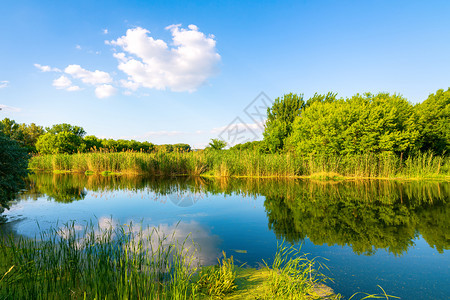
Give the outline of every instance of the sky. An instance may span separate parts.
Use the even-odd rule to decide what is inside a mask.
[[[88,134],[103,138],[132,139],[160,144],[173,143],[188,143],[194,148],[202,148],[213,138],[224,139],[229,145],[261,138],[265,109],[276,98],[290,92],[304,94],[305,99],[316,93],[336,92],[342,98],[365,92],[385,92],[401,94],[412,103],[420,103],[437,90],[450,88],[450,1],[148,1],[40,1],[2,0],[0,12],[0,119],[7,117],[19,123],[34,123],[44,126],[66,123],[83,127]]]

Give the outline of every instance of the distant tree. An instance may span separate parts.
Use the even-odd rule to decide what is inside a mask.
[[[261,150],[263,145],[263,141],[250,141],[252,142],[247,142],[242,144],[238,144],[230,148],[230,150],[245,151],[257,151]]]
[[[415,109],[420,127],[421,131],[421,135],[420,139],[421,143],[421,150],[424,151],[431,150],[438,154],[442,154],[444,151],[449,153],[450,147],[450,88],[446,91],[440,89],[434,94],[430,94],[428,98],[422,103],[417,105]]]
[[[190,152],[191,150],[191,146],[189,144],[177,143],[179,144],[174,144],[173,147],[174,151],[177,152]]]
[[[227,143],[225,141],[218,139],[211,139],[211,142],[209,144],[209,148],[213,149],[214,150],[221,150],[226,147]]]
[[[56,134],[48,133],[40,136],[36,144],[36,148],[38,152],[42,154],[73,153],[78,151],[83,152],[86,147],[81,137],[72,132],[63,131]]]
[[[89,136],[85,136],[83,139],[84,144],[86,145],[85,150],[88,151],[95,150],[93,149],[99,150],[102,148],[103,148],[102,142],[103,141],[95,136],[91,135]]]
[[[8,202],[13,200],[18,191],[24,186],[23,177],[27,176],[28,159],[29,157],[25,148],[20,147],[19,143],[13,140],[0,132],[0,215],[8,206]]]
[[[51,127],[46,127],[46,129],[47,133],[56,134],[63,132],[70,132],[80,137],[80,138],[84,137],[86,133],[82,127],[76,126],[71,125],[66,123],[61,123],[63,124],[58,124],[54,125]]]
[[[6,136],[14,140],[19,141],[22,139],[22,132],[21,132],[19,124],[15,122],[15,121],[8,118],[5,118],[0,122],[1,126],[1,132]]]
[[[39,137],[45,133],[44,127],[36,125],[35,123],[31,123],[30,125],[27,125],[23,123],[19,125],[19,129],[22,133],[22,140],[24,145],[28,150],[30,152],[36,152],[36,143]]]
[[[19,124],[12,120],[6,118],[0,121],[1,127],[1,131],[8,137],[18,142],[22,146],[23,146],[30,152],[36,152],[35,145],[39,136],[45,132],[42,126],[38,126],[33,123],[27,126],[25,123]]]
[[[265,129],[263,134],[264,138],[264,143],[267,149],[271,153],[278,152],[284,148],[286,138],[291,134],[293,121],[300,113],[305,104],[302,93],[299,95],[291,93],[287,94],[280,98],[276,98],[272,106],[266,110],[268,117],[265,125]]]

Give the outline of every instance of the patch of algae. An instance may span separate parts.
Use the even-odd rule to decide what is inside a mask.
[[[235,269],[236,271],[236,278],[235,283],[237,287],[233,292],[224,296],[220,299],[232,300],[249,299],[255,300],[256,299],[276,299],[271,295],[267,281],[269,280],[270,272],[274,271],[266,268],[248,268],[240,267]],[[333,290],[324,284],[317,284],[311,292],[305,295],[290,295],[285,298],[290,300],[299,299],[305,299],[309,300],[314,299],[323,299],[327,300],[336,299],[340,299],[339,295],[334,294]]]

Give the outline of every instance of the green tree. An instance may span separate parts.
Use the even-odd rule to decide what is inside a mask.
[[[45,133],[44,127],[40,126],[39,126],[32,122],[29,126],[23,123],[19,125],[19,129],[22,133],[22,139],[23,145],[27,148],[29,152],[36,152],[36,143],[39,137]]]
[[[401,96],[382,93],[375,95],[369,93],[362,95],[358,94],[345,100],[341,99],[329,102],[323,101],[315,101],[308,107],[304,109],[301,115],[294,120],[293,132],[287,143],[300,154],[335,154],[340,155],[355,154],[367,152],[378,153],[385,152],[398,153],[414,151],[418,149],[419,141],[419,132],[413,106]]]
[[[6,136],[14,140],[19,141],[22,139],[22,132],[21,132],[19,124],[15,122],[15,121],[8,118],[5,118],[0,122],[1,126],[1,132]]]
[[[431,150],[438,154],[442,154],[444,151],[448,153],[450,149],[450,88],[446,91],[440,89],[434,94],[430,94],[428,98],[422,103],[416,106],[415,108],[419,121],[421,131],[421,135],[420,139],[421,143],[421,150],[424,151]]]
[[[98,150],[103,147],[102,144],[102,140],[96,137],[96,136],[91,135],[83,138],[83,141],[86,146],[86,151],[90,151],[95,149]]]
[[[86,133],[82,127],[76,126],[71,125],[66,123],[61,123],[63,124],[58,124],[54,125],[51,127],[46,127],[46,129],[47,133],[56,134],[63,132],[70,132],[80,137],[80,138],[84,137]]]
[[[0,132],[0,213],[3,213],[4,208],[8,208],[8,202],[13,200],[18,191],[23,187],[23,178],[27,175],[28,171],[27,169],[29,156],[24,148],[20,147],[19,143],[11,139]]]
[[[214,150],[221,150],[226,147],[227,143],[226,142],[219,139],[211,139],[211,142],[209,144],[209,148],[213,149]]]
[[[285,141],[292,131],[292,125],[295,118],[300,115],[300,113],[305,104],[302,93],[299,95],[291,93],[287,94],[280,98],[276,98],[272,106],[266,110],[268,117],[265,125],[265,129],[263,134],[265,146],[270,153],[274,153],[284,149]]]
[[[44,154],[70,153],[74,153],[78,151],[82,152],[85,148],[85,144],[83,143],[83,139],[78,135],[72,132],[63,131],[56,134],[48,133],[40,136],[36,144],[36,148],[39,153]]]
[[[24,124],[26,123],[19,124],[12,120],[5,118],[0,123],[2,126],[2,132],[8,137],[18,142],[23,146],[26,147],[29,152],[36,152],[35,145],[39,136],[45,132],[42,126],[39,126],[33,123],[29,125]]]

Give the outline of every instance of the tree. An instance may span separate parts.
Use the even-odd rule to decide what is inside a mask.
[[[84,137],[86,133],[82,127],[76,126],[71,125],[66,123],[61,123],[63,124],[58,124],[54,125],[51,127],[46,127],[46,129],[47,133],[56,134],[63,132],[70,132],[82,138]]]
[[[39,137],[45,133],[45,131],[42,126],[39,126],[34,123],[29,124],[31,125],[25,125],[27,124],[23,123],[19,125],[19,129],[22,133],[22,139],[23,145],[27,148],[29,152],[36,152],[36,143]]]
[[[420,139],[421,143],[421,150],[424,151],[431,150],[438,154],[441,154],[450,150],[450,88],[446,91],[440,89],[434,94],[430,94],[428,98],[422,103],[416,106],[415,110],[419,120],[418,121],[421,131],[421,135]]]
[[[0,123],[2,127],[1,131],[8,137],[18,142],[28,150],[28,152],[36,152],[35,144],[40,135],[44,134],[44,130],[42,126],[38,126],[33,123],[27,126],[25,123],[19,124],[12,120],[5,118]]]
[[[85,146],[81,137],[72,132],[63,131],[56,134],[51,133],[47,133],[39,137],[39,138],[36,144],[36,148],[39,153],[44,154],[70,153],[74,153],[78,151],[82,152],[84,150]]]
[[[308,107],[304,109],[301,115],[295,119],[293,126],[293,132],[287,143],[299,154],[332,154],[343,155],[370,152],[375,153],[388,152],[400,154],[404,152],[409,153],[418,149],[419,130],[417,124],[417,119],[414,113],[413,106],[405,99],[399,95],[390,95],[386,93],[372,94],[368,93],[363,95],[358,94],[345,100],[341,99],[330,102],[318,101],[314,102]]]
[[[29,173],[27,169],[29,156],[24,148],[20,147],[19,143],[11,139],[2,133],[0,131],[0,213],[3,213],[4,208],[8,208],[8,202],[13,200],[18,191],[24,186],[23,178]]]
[[[219,139],[211,139],[211,142],[209,143],[209,147],[214,150],[221,150],[226,147],[227,143],[226,142]]]
[[[292,132],[292,125],[295,118],[300,115],[300,113],[305,104],[302,93],[299,95],[291,93],[287,94],[280,98],[276,98],[272,106],[266,110],[268,117],[265,125],[265,129],[263,134],[265,146],[270,153],[278,152],[284,149],[285,141]]]

